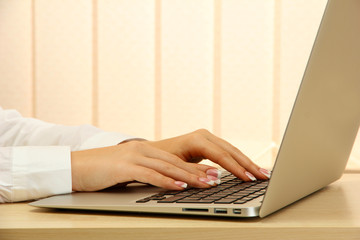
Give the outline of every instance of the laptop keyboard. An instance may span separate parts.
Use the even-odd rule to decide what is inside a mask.
[[[249,201],[264,195],[269,181],[262,181],[246,182],[239,179],[230,173],[228,172],[223,172],[221,179],[221,184],[210,188],[205,189],[195,188],[190,188],[180,191],[175,191],[171,190],[163,192],[158,193],[148,197],[135,201],[138,203],[145,203],[151,201],[156,201],[159,203],[189,203],[234,204],[243,204]]]

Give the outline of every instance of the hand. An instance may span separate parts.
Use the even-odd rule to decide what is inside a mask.
[[[267,179],[265,170],[260,168],[256,165],[237,149],[225,141],[213,135],[209,132],[205,130],[199,130],[192,133],[177,137],[159,141],[130,141],[114,146],[103,148],[93,149],[82,151],[72,152],[72,182],[74,191],[93,191],[100,190],[121,183],[125,183],[133,181],[137,181],[150,184],[168,189],[179,190],[186,188],[188,184],[193,187],[204,188],[210,187],[218,182],[218,170],[211,166],[194,163],[206,158],[220,165],[242,179],[248,181],[255,176],[259,179]]]
[[[201,129],[194,132],[181,136],[159,141],[148,142],[146,143],[173,154],[185,161],[192,162],[199,162],[204,159],[208,159],[218,164],[239,178],[246,181],[250,181],[255,179],[264,180],[268,179],[270,176],[270,172],[265,169],[261,168],[255,164],[245,155],[241,151],[224,140],[216,136],[204,129]]]

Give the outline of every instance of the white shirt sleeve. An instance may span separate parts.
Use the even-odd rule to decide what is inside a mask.
[[[131,139],[134,137],[114,132],[105,132],[99,129],[89,125],[73,126],[68,126],[52,124],[35,119],[22,117],[16,110],[4,110],[0,107],[0,202],[15,202],[36,199],[58,194],[70,193],[72,191],[71,174],[71,151],[82,150],[93,148],[115,145],[125,140]]]

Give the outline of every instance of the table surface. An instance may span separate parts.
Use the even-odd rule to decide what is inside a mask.
[[[36,208],[24,203],[0,204],[0,240],[17,239],[88,239],[111,239],[115,236],[122,239],[205,239],[270,239],[360,239],[360,174],[345,174],[341,179],[321,190],[263,219],[259,218],[243,219],[172,215],[148,214],[136,214],[112,212],[101,212],[70,210],[60,210]]]

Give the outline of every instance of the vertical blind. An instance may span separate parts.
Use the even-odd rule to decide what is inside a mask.
[[[23,115],[61,124],[92,124],[109,131],[118,131],[150,139],[165,138],[203,128],[207,129],[231,142],[258,163],[264,166],[271,167],[289,116],[327,0],[130,0],[0,0],[0,105],[4,108],[14,108],[20,111]],[[360,169],[360,138],[355,144],[347,169]]]

